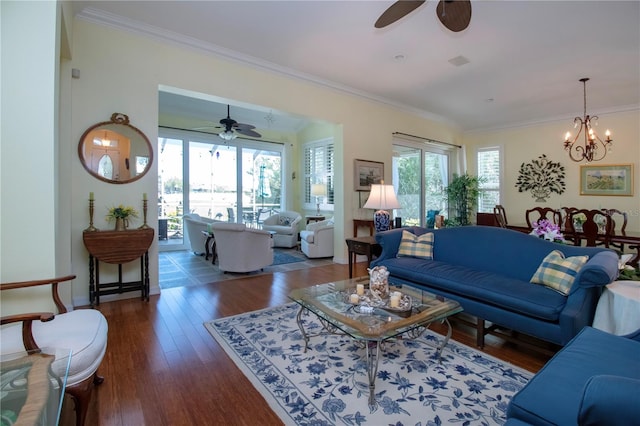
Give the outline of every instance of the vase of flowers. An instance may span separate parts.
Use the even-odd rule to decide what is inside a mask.
[[[126,230],[129,224],[129,219],[133,217],[138,217],[138,213],[133,207],[127,206],[126,207],[121,204],[119,206],[110,208],[106,217],[107,221],[110,222],[115,220],[115,231],[121,231]]]
[[[537,236],[546,240],[559,243],[565,243],[564,238],[559,226],[552,222],[546,219],[543,219],[533,223],[533,229],[530,233],[530,235]]]

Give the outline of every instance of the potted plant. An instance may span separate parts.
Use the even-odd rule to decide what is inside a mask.
[[[446,188],[446,192],[450,214],[447,226],[463,226],[471,224],[471,217],[477,205],[479,192],[479,186],[484,180],[481,178],[466,173],[462,175],[454,174],[451,182]]]
[[[138,213],[133,207],[127,206],[126,207],[121,204],[120,206],[110,208],[106,217],[108,222],[115,220],[116,224],[115,230],[124,230],[129,226],[129,217],[138,217]]]

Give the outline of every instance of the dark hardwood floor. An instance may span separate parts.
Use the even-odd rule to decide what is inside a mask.
[[[281,425],[281,421],[202,325],[205,321],[287,303],[287,295],[291,289],[348,278],[348,265],[333,264],[309,269],[245,278],[199,286],[170,288],[145,303],[137,298],[100,304],[98,308],[107,318],[109,326],[107,351],[99,371],[105,380],[103,384],[95,388],[87,419],[86,425],[172,425]],[[484,352],[535,373],[550,357],[541,353],[527,351],[494,337],[488,337]],[[453,339],[473,347],[475,342],[475,330],[460,323],[454,323]],[[65,399],[61,425],[74,425],[71,401]],[[356,276],[367,275],[365,263],[356,264]],[[444,326],[434,325],[431,329],[444,334]]]

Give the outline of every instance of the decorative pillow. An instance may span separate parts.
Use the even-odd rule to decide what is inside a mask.
[[[410,232],[403,230],[401,241],[398,252],[398,257],[402,256],[419,258],[431,260],[433,259],[433,251],[434,233],[428,233],[418,236],[417,236]]]
[[[280,216],[279,219],[279,224],[285,226],[290,226],[292,221],[291,218],[284,216]]]
[[[588,260],[589,256],[577,256],[565,258],[563,253],[558,250],[554,250],[545,257],[530,281],[532,283],[544,285],[564,295],[568,295],[579,271]]]

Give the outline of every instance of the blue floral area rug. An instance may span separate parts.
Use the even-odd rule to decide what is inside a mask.
[[[435,348],[444,337],[429,330],[416,340],[400,339],[386,342],[379,361],[375,390],[377,406],[370,408],[368,403],[369,393],[365,349],[349,337],[336,335],[313,336],[305,354],[303,337],[295,320],[300,305],[290,304],[208,322],[204,325],[241,370],[265,398],[286,425],[360,425],[429,426],[446,424],[465,425],[499,425],[505,422],[506,409],[511,397],[529,381],[533,374],[450,340],[438,362]],[[313,335],[323,328],[313,313],[302,316],[306,332]]]

